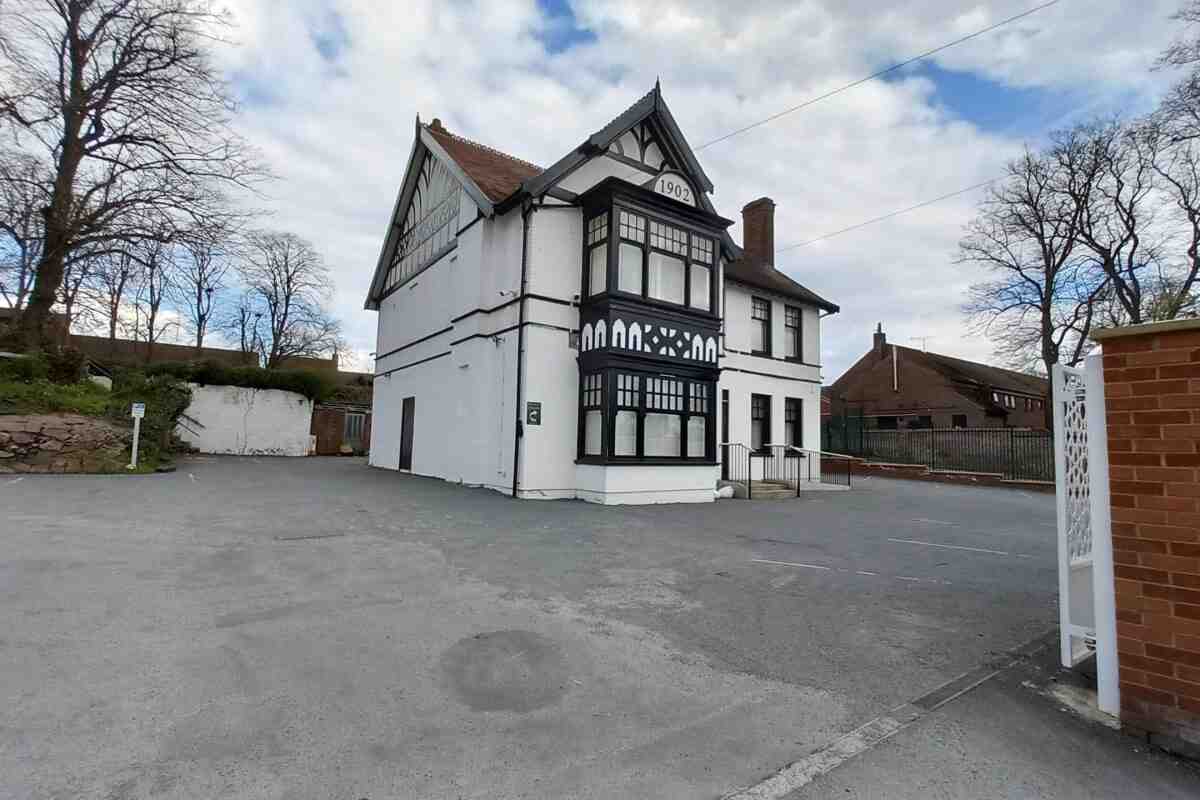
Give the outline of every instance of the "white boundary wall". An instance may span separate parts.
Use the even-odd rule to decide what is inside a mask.
[[[189,384],[193,399],[185,413],[200,425],[187,424],[195,433],[180,426],[176,432],[186,442],[204,453],[217,454],[284,456],[307,456],[309,448],[313,402],[300,394],[278,390],[266,390],[227,386],[204,386]]]

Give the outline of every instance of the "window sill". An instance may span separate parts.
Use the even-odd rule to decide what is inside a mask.
[[[576,459],[575,463],[579,465],[612,466],[683,466],[709,467],[718,466],[718,461],[699,458],[649,457],[644,458],[628,457],[620,457],[608,458],[597,456],[589,456]]]

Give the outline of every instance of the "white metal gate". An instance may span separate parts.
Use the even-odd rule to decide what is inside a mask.
[[[1094,647],[1096,654],[1098,685],[1098,705],[1103,712],[1119,715],[1115,606],[1106,421],[1102,359],[1099,354],[1087,357],[1084,370],[1057,365],[1053,369],[1053,386],[1060,607],[1061,663],[1071,668],[1086,658]]]

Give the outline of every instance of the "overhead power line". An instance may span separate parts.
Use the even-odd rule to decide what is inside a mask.
[[[817,237],[776,249],[777,254],[796,249],[877,223],[969,192],[989,185],[1001,179],[999,176],[922,202],[893,212],[870,219],[861,222]]]
[[[1055,5],[1062,0],[1051,0],[1047,2],[1005,19],[979,30],[944,44],[864,77],[851,82],[762,119],[718,137],[695,148],[697,152],[774,121],[782,117],[808,107],[850,89],[879,78],[943,51],[981,36]]]

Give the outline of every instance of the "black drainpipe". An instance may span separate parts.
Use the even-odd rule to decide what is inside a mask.
[[[512,497],[517,499],[519,486],[518,473],[520,462],[521,441],[523,437],[522,397],[525,302],[527,283],[527,269],[528,257],[527,253],[530,219],[533,212],[531,199],[526,199],[522,206],[522,219],[523,223],[522,238],[521,273],[518,301],[519,317],[518,328],[516,384],[516,420],[514,436],[513,480]]]

